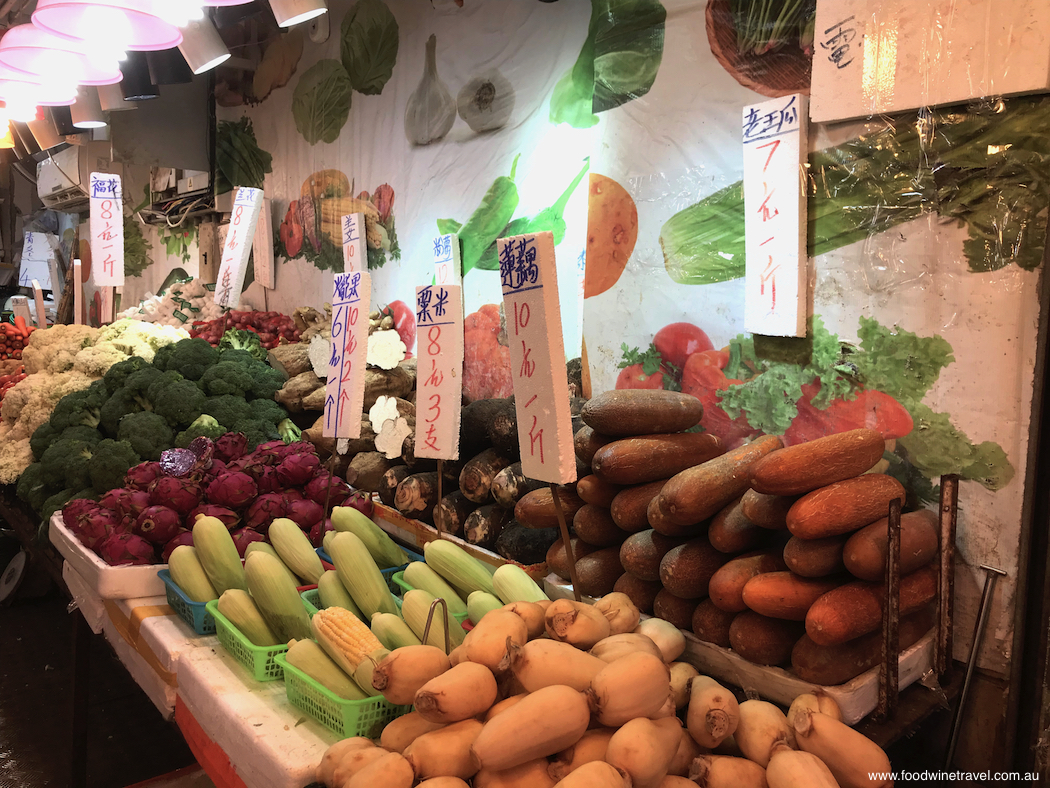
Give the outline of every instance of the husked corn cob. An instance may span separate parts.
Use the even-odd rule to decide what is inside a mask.
[[[331,518],[334,531],[347,531],[355,534],[362,540],[377,564],[381,569],[401,566],[408,563],[407,554],[381,529],[366,515],[351,506],[341,506],[332,508]]]
[[[298,576],[315,585],[325,571],[319,557],[307,537],[295,522],[286,518],[276,518],[268,528],[268,534],[272,545],[280,558],[287,567]]]
[[[333,607],[318,612],[311,620],[311,629],[317,641],[335,662],[349,675],[353,675],[360,663],[372,652],[384,646],[367,626],[349,611],[341,608]]]

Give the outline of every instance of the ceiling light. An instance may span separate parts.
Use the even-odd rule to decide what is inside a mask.
[[[251,0],[203,0],[203,5],[214,7],[221,7],[248,4],[253,1]]]
[[[79,89],[76,103],[70,108],[73,126],[78,129],[91,129],[104,127],[108,124],[101,108],[98,92],[95,88],[86,86]]]
[[[152,81],[145,53],[139,52],[131,52],[123,68],[124,78],[121,84],[121,89],[125,101],[139,101],[158,98],[160,94],[156,85]]]
[[[183,42],[179,45],[179,49],[194,74],[200,74],[208,71],[230,58],[231,54],[227,48],[211,20],[206,17],[192,22],[182,28],[183,36]]]
[[[164,50],[145,53],[151,80],[154,85],[188,84],[193,81],[193,73],[184,57],[175,49]]]
[[[328,9],[325,0],[270,0],[271,7],[279,27],[290,27],[309,20],[326,13]]]
[[[76,86],[61,84],[44,84],[38,81],[28,81],[10,77],[9,73],[0,73],[0,98],[9,103],[25,106],[29,105],[38,106],[67,106],[73,104],[76,99]]]
[[[95,52],[98,47],[107,47],[109,52],[129,50],[142,51],[162,50],[177,46],[183,38],[177,27],[165,19],[164,0],[39,0],[31,18],[34,24],[58,35],[88,41]]]
[[[129,110],[137,109],[137,104],[133,101],[126,101],[120,84],[115,85],[101,86],[97,89],[99,96],[101,109],[106,112]]]
[[[16,70],[39,76],[45,83],[51,76],[62,75],[71,78],[79,84],[92,85],[114,84],[120,81],[121,76],[117,59],[102,57],[87,50],[86,42],[73,40],[59,36],[30,24],[23,24],[9,29],[0,40],[0,63]]]

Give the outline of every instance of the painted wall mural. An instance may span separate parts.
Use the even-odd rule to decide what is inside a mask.
[[[706,407],[703,427],[733,444],[765,431],[792,443],[867,424],[881,431],[887,443],[883,469],[906,483],[911,507],[935,502],[941,473],[962,475],[957,657],[965,653],[979,594],[976,566],[990,562],[1016,573],[1038,309],[1036,288],[1045,242],[1050,174],[1050,99],[1007,99],[811,128],[809,165],[800,173],[809,187],[810,337],[803,341],[777,341],[743,332],[744,219],[740,122],[742,105],[808,88],[810,56],[843,57],[833,44],[813,40],[812,2],[800,3],[772,29],[757,16],[767,4],[714,0],[593,0],[588,3],[479,0],[330,0],[330,37],[316,44],[299,31],[226,29],[229,44],[252,48],[260,65],[252,72],[221,69],[218,76],[220,185],[262,185],[271,199],[278,264],[276,291],[250,286],[244,296],[257,306],[285,311],[330,300],[332,273],[342,267],[339,221],[345,212],[363,212],[375,301],[409,320],[404,301],[417,285],[431,280],[433,236],[455,232],[462,242],[466,315],[464,390],[469,399],[511,394],[495,242],[502,236],[550,229],[555,237],[567,354],[585,356],[585,388],[643,387],[679,389],[697,395]],[[1008,663],[1013,621],[994,613],[981,664],[1002,672]],[[1012,579],[997,587],[997,605],[1010,607],[1015,589]]]

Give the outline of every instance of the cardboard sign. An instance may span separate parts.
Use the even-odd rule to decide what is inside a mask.
[[[523,474],[531,478],[552,483],[568,483],[576,480],[576,468],[569,402],[565,354],[562,333],[553,234],[548,232],[500,238],[497,243],[510,353]]]
[[[364,239],[365,221],[363,213],[343,215],[342,223],[344,272],[349,273],[367,271],[367,252]]]
[[[26,323],[27,326],[33,324],[32,312],[29,308],[28,302],[28,298],[24,296],[13,296],[11,299],[11,305],[13,313],[16,317],[21,316]]]
[[[95,281],[98,286],[122,286],[125,280],[124,267],[124,238],[121,176],[107,173],[92,173],[90,177],[90,229],[92,260]]]
[[[52,289],[50,261],[54,260],[54,253],[46,233],[25,232],[18,283],[20,287],[30,287],[33,279],[44,282],[45,289]]]
[[[415,457],[455,460],[459,458],[459,445],[462,393],[462,372],[464,353],[463,303],[462,288],[456,285],[436,285],[416,288],[416,306],[418,365],[417,379]]]
[[[806,201],[800,169],[806,155],[807,109],[804,96],[796,94],[744,107],[742,128],[744,172],[746,276],[745,281],[745,330],[755,334],[790,337],[804,337],[807,329],[807,298]]]
[[[38,328],[47,328],[47,320],[46,309],[42,289],[37,281],[33,280],[31,284],[33,289],[36,308],[36,324]]]
[[[434,246],[435,283],[439,285],[449,285],[462,286],[461,248],[458,236],[453,234],[447,234],[435,237]]]
[[[370,276],[364,272],[335,274],[332,307],[331,349],[326,386],[323,433],[324,437],[359,438],[363,410],[371,287]]]
[[[255,281],[265,288],[274,289],[276,285],[275,279],[273,234],[272,223],[272,211],[271,200],[264,197],[261,211],[253,238],[252,255]]]
[[[231,219],[225,243],[215,296],[215,304],[229,308],[235,307],[239,302],[258,221],[262,208],[264,196],[262,190],[242,187],[238,189],[235,197]]]

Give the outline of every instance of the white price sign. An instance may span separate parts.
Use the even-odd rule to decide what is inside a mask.
[[[418,369],[417,378],[415,456],[419,457],[458,460],[462,394],[462,372],[464,353],[464,327],[462,287],[455,285],[435,285],[416,289],[416,317],[418,333]]]
[[[364,272],[335,274],[332,303],[331,352],[329,362],[324,413],[323,437],[360,438],[366,371],[366,359],[368,339],[368,319],[371,291],[370,276]]]
[[[356,213],[343,216],[342,221],[342,232],[344,267],[344,272],[351,273],[367,270],[367,252],[364,239],[365,223],[364,213]]]
[[[523,475],[531,478],[552,483],[565,484],[576,480],[576,461],[574,452],[565,355],[562,332],[553,234],[549,231],[498,239],[498,254],[508,337]]]
[[[47,234],[26,231],[24,235],[24,241],[20,264],[19,287],[30,287],[33,280],[44,281],[44,289],[52,289],[51,278],[51,264],[54,259],[54,252],[48,240]]]
[[[264,193],[259,189],[241,187],[237,191],[218,276],[218,282],[215,292],[215,303],[224,307],[231,308],[237,306],[243,286],[256,229],[263,205]]]
[[[461,249],[458,236],[454,234],[445,234],[434,238],[434,246],[435,283],[439,285],[462,285]]]
[[[807,109],[804,95],[792,95],[744,107],[742,128],[744,172],[746,276],[745,281],[745,330],[755,334],[790,337],[804,337],[807,329],[807,300],[806,197],[800,172],[806,155]]]
[[[89,186],[91,250],[95,284],[99,286],[121,286],[125,283],[124,264],[124,238],[122,192],[121,180],[118,175],[103,173],[91,173]]]

